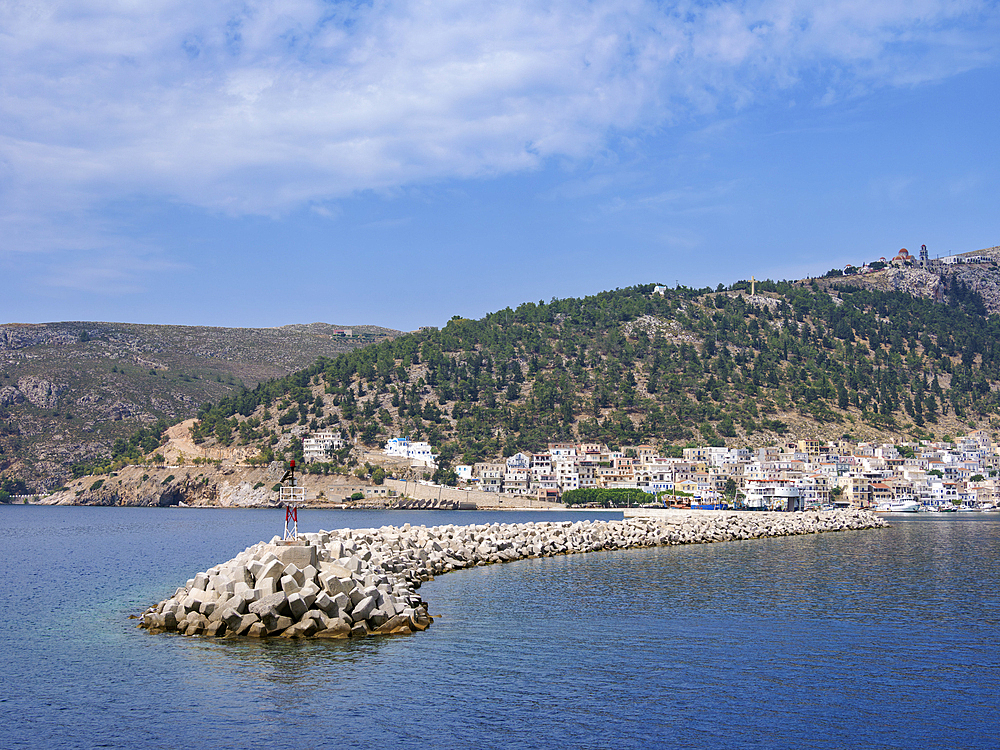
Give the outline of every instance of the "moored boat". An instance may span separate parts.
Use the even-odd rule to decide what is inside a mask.
[[[920,511],[920,507],[919,503],[913,500],[897,500],[882,504],[875,510],[878,512],[894,512],[916,513]]]

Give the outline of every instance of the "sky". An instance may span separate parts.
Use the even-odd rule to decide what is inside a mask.
[[[342,325],[374,324],[406,330],[556,297],[581,296],[644,282],[701,287],[751,278],[798,278],[928,245],[932,257],[1000,245],[1000,6],[969,0],[773,0],[717,2],[378,0],[369,2],[124,0],[0,1],[0,322],[101,321],[252,327],[321,321]]]

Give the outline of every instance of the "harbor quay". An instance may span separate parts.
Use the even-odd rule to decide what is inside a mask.
[[[291,540],[277,538],[248,547],[232,559],[193,576],[170,597],[144,611],[138,625],[154,633],[170,632],[184,635],[343,639],[381,635],[405,635],[426,629],[433,622],[427,604],[417,592],[422,582],[457,569],[535,558],[633,548],[737,541],[769,537],[881,528],[888,523],[868,511],[855,509],[793,513],[632,509],[623,520],[597,520],[501,524],[384,527],[365,529],[344,529],[303,534]]]

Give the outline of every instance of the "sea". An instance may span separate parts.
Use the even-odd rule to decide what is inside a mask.
[[[149,634],[130,619],[196,574],[283,530],[281,510],[168,509],[0,506],[0,548],[5,578],[0,608],[0,748],[906,748],[997,748],[1000,744],[1000,514],[893,515],[887,529],[561,556],[455,571],[425,583],[419,590],[436,620],[427,631],[401,637],[339,641],[220,639]],[[574,512],[316,511],[302,511],[299,530],[621,518],[620,513]]]

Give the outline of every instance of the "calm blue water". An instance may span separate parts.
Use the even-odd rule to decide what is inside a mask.
[[[427,632],[391,639],[331,642],[243,641],[151,636],[126,618],[169,594],[188,577],[281,530],[280,511],[6,507],[0,509],[4,584],[0,598],[0,745],[5,747],[294,748],[412,747],[471,748],[546,747],[996,748],[1000,725],[995,704],[1000,691],[1000,550],[1000,517],[977,514],[952,518],[895,518],[887,530],[550,558],[455,572],[425,584],[420,591],[438,620]],[[302,530],[410,523],[436,524],[578,519],[581,513],[305,512]]]

